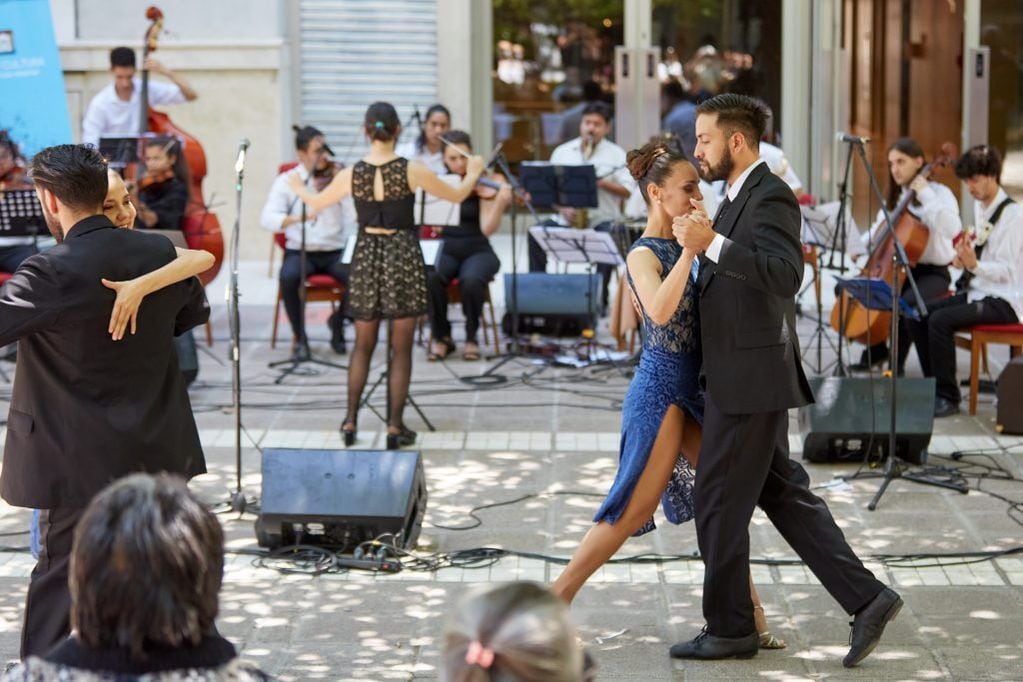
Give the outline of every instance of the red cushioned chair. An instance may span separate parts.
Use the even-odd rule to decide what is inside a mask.
[[[330,302],[332,311],[336,311],[338,307],[343,301],[345,290],[344,284],[329,274],[312,274],[307,276],[305,284],[306,303],[321,302]],[[280,284],[278,284],[278,292],[276,300],[272,329],[271,348],[275,348],[282,302]],[[283,251],[285,247],[286,239],[284,233],[275,233],[273,243]]]
[[[970,366],[970,381],[969,414],[975,416],[977,403],[980,367],[982,361],[984,374],[988,373],[987,350],[987,344],[995,344],[1008,345],[1010,349],[1010,357],[1015,357],[1023,353],[1023,323],[1014,324],[991,324],[979,325],[958,331],[955,340],[956,346],[969,350],[971,355]]]

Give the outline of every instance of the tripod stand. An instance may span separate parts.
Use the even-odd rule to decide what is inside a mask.
[[[866,156],[863,139],[846,139],[851,147],[855,146],[870,181],[872,190],[882,208],[884,219],[882,227],[894,246],[892,275],[893,285],[890,290],[891,308],[891,326],[890,333],[892,350],[889,362],[890,388],[891,393],[888,441],[888,455],[882,472],[861,472],[845,478],[847,480],[858,478],[881,478],[882,482],[868,506],[869,510],[874,511],[891,482],[898,477],[921,484],[955,490],[963,494],[969,492],[965,485],[931,477],[926,474],[912,471],[907,465],[897,461],[897,391],[899,382],[897,367],[899,324],[902,300],[897,285],[901,280],[899,274],[900,268],[914,295],[915,306],[920,317],[926,317],[927,309],[916,285],[904,247],[895,234],[892,218]],[[872,251],[881,247],[886,241],[882,237],[873,246]],[[839,336],[840,342],[844,333]]]
[[[803,360],[808,362],[807,357],[812,348],[816,347],[815,364],[810,366],[816,374],[820,375],[834,363],[829,363],[825,366],[823,359],[823,348],[825,340],[837,356],[837,349],[835,343],[827,333],[827,328],[823,319],[823,306],[821,272],[825,266],[823,250],[830,243],[834,249],[837,233],[829,219],[829,212],[821,208],[817,209],[806,206],[801,209],[804,227],[804,262],[810,262],[813,266],[813,278],[799,294],[800,298],[811,286],[814,290],[816,302],[815,330],[804,344],[801,353]],[[835,362],[841,362],[840,358]]]
[[[297,372],[303,364],[310,363],[321,366],[346,370],[348,366],[319,359],[312,356],[309,348],[308,337],[305,331],[305,318],[307,294],[307,252],[306,247],[307,225],[307,205],[301,201],[300,225],[299,300],[299,318],[302,322],[303,333],[297,338],[295,351],[290,359],[268,363],[268,367],[273,368],[281,367],[281,374],[274,380],[275,385],[282,383],[285,378]],[[313,175],[311,169],[306,181],[307,186]],[[318,158],[313,165],[314,170],[319,162]],[[338,311],[338,316],[343,313]]]
[[[235,167],[236,175],[236,215],[231,236],[231,262],[227,301],[231,344],[232,384],[232,399],[235,416],[235,461],[236,473],[235,488],[228,503],[230,510],[239,513],[245,512],[247,503],[242,487],[241,416],[240,326],[238,279],[240,222],[245,154],[249,141],[245,139],[241,143]]]

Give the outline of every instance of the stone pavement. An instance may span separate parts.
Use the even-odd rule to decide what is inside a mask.
[[[741,662],[681,663],[668,658],[667,647],[699,631],[702,574],[693,526],[660,523],[657,531],[627,543],[619,557],[651,553],[678,556],[679,560],[657,563],[621,563],[607,566],[580,592],[572,612],[605,680],[1023,679],[1023,554],[967,563],[919,558],[882,562],[877,556],[1006,550],[1021,546],[1020,509],[977,491],[966,495],[896,480],[873,513],[865,509],[878,483],[872,480],[834,481],[857,466],[807,465],[814,483],[852,543],[871,568],[902,594],[907,604],[876,651],[855,671],[840,666],[847,647],[848,618],[802,565],[761,512],[755,516],[750,531],[754,575],[773,631],[790,645]],[[500,368],[508,382],[481,390],[459,379],[481,373],[489,363],[427,363],[422,347],[415,350],[412,393],[438,430],[430,434],[410,409],[405,418],[419,432],[430,496],[419,551],[444,552],[487,546],[567,558],[579,540],[616,469],[620,401],[629,380],[614,367],[552,368],[516,360]],[[221,514],[230,547],[218,626],[249,658],[284,680],[429,679],[437,677],[445,614],[467,585],[520,578],[550,582],[561,568],[540,558],[508,556],[488,567],[377,575],[355,572],[314,576],[281,573],[254,562],[253,515]],[[266,362],[287,357],[287,342],[268,348],[275,287],[264,262],[242,266],[243,488],[251,498],[260,495],[260,448],[273,447],[337,448],[344,397],[342,370],[289,378],[277,386]],[[193,486],[210,504],[225,501],[234,485],[234,441],[223,275],[210,287],[216,345],[200,354],[201,375],[191,395],[211,471]],[[24,550],[28,512],[0,505],[0,605],[0,662],[16,657],[25,589],[33,561]],[[1018,479],[1023,478],[1023,438],[994,433],[992,397],[985,396],[976,417],[958,416],[936,422],[931,463],[952,463],[936,456],[960,450],[985,451],[966,460],[996,463]],[[310,305],[309,322],[316,356],[337,361],[327,345],[326,305]],[[383,448],[383,424],[367,410],[362,410],[358,447]],[[973,478],[970,485],[1023,501],[1023,486],[1017,481]],[[436,527],[471,525],[470,509],[478,505],[507,501],[530,493],[536,497],[479,512],[480,526],[459,532]],[[790,431],[794,458],[802,450],[794,413]],[[992,374],[1006,361],[1005,349],[992,351]],[[801,317],[801,338],[809,339],[813,322]],[[496,237],[502,258],[507,256],[506,236]],[[496,282],[493,296],[500,310],[503,297]],[[374,395],[374,404],[383,404],[382,389]]]

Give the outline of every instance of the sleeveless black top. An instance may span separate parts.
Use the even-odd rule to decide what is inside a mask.
[[[402,157],[398,157],[382,165],[377,166],[361,160],[354,165],[352,179],[352,190],[355,207],[360,228],[375,227],[397,230],[414,230],[414,204],[415,196],[408,184],[407,175],[408,160]],[[377,169],[382,173],[384,199],[378,201],[374,197],[374,181]]]
[[[481,228],[480,220],[481,216],[481,199],[474,193],[460,204],[460,223],[456,226],[445,226],[442,234],[443,238],[461,238],[484,237]]]

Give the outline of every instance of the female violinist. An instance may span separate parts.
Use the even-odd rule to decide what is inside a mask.
[[[417,138],[398,146],[397,153],[412,161],[419,161],[438,174],[445,173],[443,157],[444,147],[442,139],[451,128],[451,119],[449,110],[443,105],[438,103],[433,105],[427,110],[425,119],[420,122],[420,132]]]
[[[912,138],[898,138],[888,150],[889,182],[888,210],[892,211],[908,192],[915,192],[915,200],[909,204],[908,211],[930,231],[924,250],[910,270],[924,303],[944,296],[949,289],[951,279],[948,268],[956,254],[951,240],[963,230],[955,195],[945,185],[930,180],[921,173],[926,163],[925,155],[920,145]],[[854,370],[864,370],[887,361],[889,356],[887,341],[873,344],[864,351],[859,362],[850,367]],[[896,365],[898,373],[902,374],[912,340],[906,321],[903,317],[899,332],[899,345]],[[869,251],[871,243],[883,236],[884,213],[880,210],[871,228],[861,236]],[[910,306],[915,305],[913,291],[907,281],[902,291],[902,297]],[[893,214],[892,219],[897,223],[899,218]]]
[[[349,315],[355,320],[356,346],[351,358],[348,380],[347,414],[341,428],[345,444],[352,445],[355,441],[357,415],[376,343],[381,320],[389,320],[389,339],[388,410],[387,449],[413,444],[417,435],[403,424],[402,416],[407,399],[411,370],[411,354],[417,318],[427,310],[425,266],[416,235],[413,217],[414,193],[418,188],[448,201],[460,203],[473,191],[486,163],[475,155],[469,160],[465,179],[456,187],[450,186],[422,163],[407,160],[395,153],[395,143],[402,129],[394,106],[385,102],[376,102],[367,108],[363,128],[371,146],[368,154],[353,166],[339,171],[328,186],[319,194],[309,191],[298,172],[289,177],[289,187],[312,209],[318,211],[348,196],[353,196],[359,224],[359,232],[352,260],[346,306]]]
[[[138,194],[136,227],[146,229],[180,230],[190,196],[189,187],[188,167],[177,138],[170,136],[158,136],[146,140],[144,147],[146,173],[138,183]]]
[[[460,204],[460,221],[458,226],[448,226],[443,229],[443,245],[435,269],[428,274],[427,284],[431,307],[431,328],[432,340],[428,360],[442,360],[455,349],[447,314],[447,287],[453,279],[458,279],[465,319],[466,340],[462,356],[464,360],[475,361],[481,358],[477,335],[488,285],[500,268],[500,262],[489,241],[489,237],[498,229],[503,214],[512,200],[511,187],[505,183],[496,187],[479,185],[476,191]],[[444,163],[447,171],[464,178],[472,149],[469,134],[456,129],[445,135]],[[490,180],[504,179],[499,176]]]

